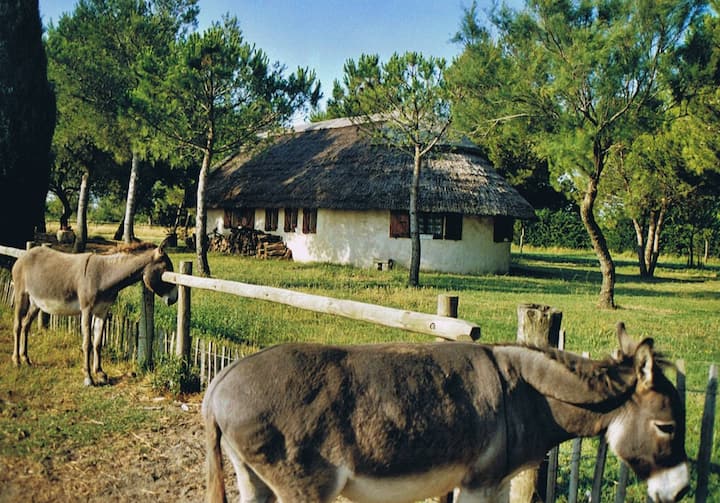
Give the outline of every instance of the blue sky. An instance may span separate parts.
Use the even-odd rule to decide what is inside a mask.
[[[361,53],[378,53],[384,61],[394,52],[418,51],[427,56],[445,57],[449,63],[460,51],[460,46],[449,41],[457,31],[464,10],[473,0],[266,0],[200,0],[199,30],[202,29],[228,12],[238,18],[246,39],[265,51],[273,61],[279,61],[292,71],[299,66],[313,68],[322,83],[323,94],[330,95],[334,79],[341,79],[345,61],[349,58],[357,59]],[[44,24],[57,21],[62,13],[72,11],[77,0],[39,0],[40,12]],[[481,10],[489,6],[492,0],[479,0],[478,4]]]

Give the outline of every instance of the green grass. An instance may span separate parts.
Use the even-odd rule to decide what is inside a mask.
[[[546,304],[562,311],[568,349],[576,352],[589,351],[592,357],[603,358],[616,348],[615,324],[622,319],[633,337],[654,336],[656,347],[671,359],[685,359],[687,367],[688,405],[687,452],[693,460],[697,455],[704,395],[709,363],[720,363],[720,276],[720,265],[716,262],[701,270],[684,270],[681,261],[663,256],[654,280],[640,279],[632,256],[616,256],[617,274],[616,294],[617,310],[601,310],[596,307],[600,285],[599,267],[592,252],[526,249],[521,257],[515,252],[509,275],[464,275],[421,273],[421,288],[407,289],[407,270],[380,271],[325,264],[307,264],[211,254],[209,258],[213,277],[284,288],[428,313],[436,312],[438,294],[449,293],[459,295],[459,317],[480,325],[482,343],[514,341],[517,328],[517,305],[524,303]],[[192,293],[192,334],[233,341],[249,350],[286,341],[312,341],[328,343],[359,343],[401,340],[428,341],[431,337],[271,303],[194,289]],[[136,422],[151,421],[150,413],[129,409],[114,424],[102,415],[103,407],[124,408],[115,386],[100,388],[97,404],[76,405],[69,396],[67,408],[74,411],[69,420],[81,421],[80,417],[95,418],[101,425],[89,420],[87,437],[92,440],[92,428],[115,428],[120,434]],[[22,434],[15,417],[32,418],[37,408],[57,407],[32,396],[49,394],[52,382],[37,382],[23,399],[0,397],[0,449]],[[713,443],[710,501],[720,501],[720,444]],[[79,384],[78,355],[65,356],[48,363],[74,375]],[[585,442],[582,487],[588,488],[594,462],[592,442]],[[131,288],[124,291],[117,307],[137,314],[139,290]],[[157,303],[156,321],[173,329],[176,309]],[[612,501],[612,481],[618,463],[610,456],[604,501]],[[561,453],[560,495],[568,478],[569,444]],[[628,501],[644,501],[644,484],[634,483],[628,490]],[[181,260],[195,260],[194,254],[178,248],[170,253],[177,270]],[[0,374],[0,390],[12,389],[19,373]],[[159,242],[163,233],[140,227],[135,231],[141,238]],[[49,424],[47,438],[36,448],[48,453],[53,447],[53,427]],[[55,430],[64,431],[64,425],[56,422]],[[715,418],[715,432],[720,428],[720,420]],[[93,229],[90,236],[106,231]]]
[[[406,288],[407,270],[380,271],[325,264],[306,264],[210,254],[210,264],[214,277],[284,288],[429,313],[435,312],[438,294],[451,293],[459,296],[459,317],[478,324],[482,329],[481,343],[514,341],[517,328],[517,305],[524,303],[546,304],[562,311],[568,349],[577,352],[589,351],[592,357],[603,358],[616,348],[615,324],[622,319],[633,337],[654,337],[657,349],[673,360],[684,359],[687,365],[688,407],[687,450],[691,458],[696,459],[708,365],[720,362],[720,313],[720,282],[718,265],[711,265],[702,270],[685,270],[679,261],[665,260],[653,279],[640,279],[632,257],[617,258],[616,310],[601,310],[596,307],[600,284],[597,262],[591,252],[526,250],[521,257],[515,254],[511,274],[468,276],[422,272],[420,289]],[[428,341],[430,337],[265,302],[200,290],[192,290],[192,328],[193,333],[229,340],[255,348],[293,340],[333,343],[360,343],[399,340]],[[720,481],[718,475],[720,448],[715,442],[712,455],[711,501],[720,501]],[[591,441],[583,452],[584,478],[591,477],[595,459]],[[628,489],[628,501],[644,501],[644,485],[635,481]],[[567,480],[569,447],[567,443],[561,454],[561,495]],[[173,327],[175,310],[159,307],[156,317]],[[618,462],[610,455],[607,477],[611,480],[617,472]],[[172,253],[173,262],[195,259],[192,253]],[[614,488],[607,482],[603,500],[612,500]],[[720,420],[715,419],[715,432],[720,428]]]
[[[12,337],[0,339],[0,351],[3,356],[0,360],[0,458],[27,457],[39,462],[51,458],[56,463],[73,459],[75,449],[93,444],[102,437],[127,434],[142,425],[153,421],[157,414],[136,404],[126,395],[127,385],[140,379],[131,376],[132,365],[126,362],[115,362],[105,359],[105,365],[110,375],[123,377],[116,380],[112,386],[94,388],[92,393],[86,393],[79,364],[81,354],[78,335],[59,330],[50,337],[33,337],[31,355],[42,355],[33,367],[23,366],[16,369],[9,360],[12,349]],[[7,306],[0,306],[0,330],[9,335],[11,331],[11,315]]]

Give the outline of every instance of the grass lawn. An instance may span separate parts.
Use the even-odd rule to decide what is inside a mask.
[[[448,293],[459,295],[459,317],[478,324],[482,329],[481,343],[514,341],[517,328],[517,305],[527,303],[545,304],[562,311],[567,349],[576,352],[588,351],[592,357],[603,358],[616,348],[615,324],[622,319],[634,338],[654,337],[656,348],[671,360],[684,359],[687,367],[688,406],[687,451],[692,460],[697,456],[703,403],[709,365],[720,362],[720,265],[717,260],[701,270],[683,268],[681,260],[662,256],[654,279],[640,279],[632,256],[617,256],[616,310],[601,310],[596,307],[600,286],[599,266],[592,252],[561,250],[534,250],[526,248],[523,254],[513,253],[512,268],[508,275],[462,275],[421,272],[421,288],[406,288],[407,270],[400,268],[384,271],[323,264],[307,264],[211,254],[209,260],[214,277],[289,289],[428,313],[436,312],[438,295]],[[234,341],[250,350],[286,341],[313,341],[331,343],[356,343],[398,340],[427,341],[429,337],[261,301],[245,299],[214,292],[192,290],[192,334]],[[710,501],[720,501],[720,445],[713,442]],[[174,328],[176,310],[157,303],[156,321]],[[127,289],[120,298],[119,308],[135,312],[139,295],[136,289]],[[584,478],[582,487],[588,487],[594,463],[593,452],[590,446],[583,452]],[[137,226],[138,237],[158,242],[162,239],[165,229]],[[194,260],[194,254],[179,248],[169,251],[177,270],[180,260]],[[644,501],[644,485],[635,483],[628,490],[628,501]],[[561,451],[561,467],[568,467],[569,449]],[[603,501],[612,501],[612,484],[607,483]],[[107,235],[105,230],[91,226],[88,235]],[[611,455],[608,469],[611,475],[618,465]],[[561,471],[561,495],[568,475]],[[720,421],[715,417],[715,432],[720,428]]]

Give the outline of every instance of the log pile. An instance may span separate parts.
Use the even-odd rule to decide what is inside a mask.
[[[271,259],[275,258],[279,259],[292,260],[292,252],[285,244],[279,236],[270,235],[266,234],[262,240],[258,243],[257,254],[258,258],[265,259]]]
[[[233,228],[229,235],[225,235],[216,233],[210,238],[209,247],[210,251],[226,254],[232,254],[248,256],[256,256],[262,259],[292,259],[292,253],[282,240],[281,236],[272,235],[259,230],[240,228]]]

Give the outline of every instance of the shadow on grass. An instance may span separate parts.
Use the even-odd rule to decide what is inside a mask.
[[[424,285],[442,289],[495,291],[509,293],[521,293],[528,292],[559,295],[584,293],[593,294],[598,292],[602,279],[598,262],[595,258],[568,255],[534,254],[511,263],[509,275],[468,276],[438,275],[425,275]],[[638,274],[626,274],[616,273],[616,290],[625,296],[656,297],[683,296],[700,300],[720,300],[720,292],[711,292],[707,291],[678,293],[676,289],[664,289],[661,285],[693,284],[706,282],[709,278],[693,277],[682,278],[664,277],[655,277],[643,278]],[[636,267],[636,262],[615,260],[616,268]],[[685,270],[681,267],[674,268],[663,265],[663,268],[680,271]],[[704,270],[713,271],[712,267]]]

